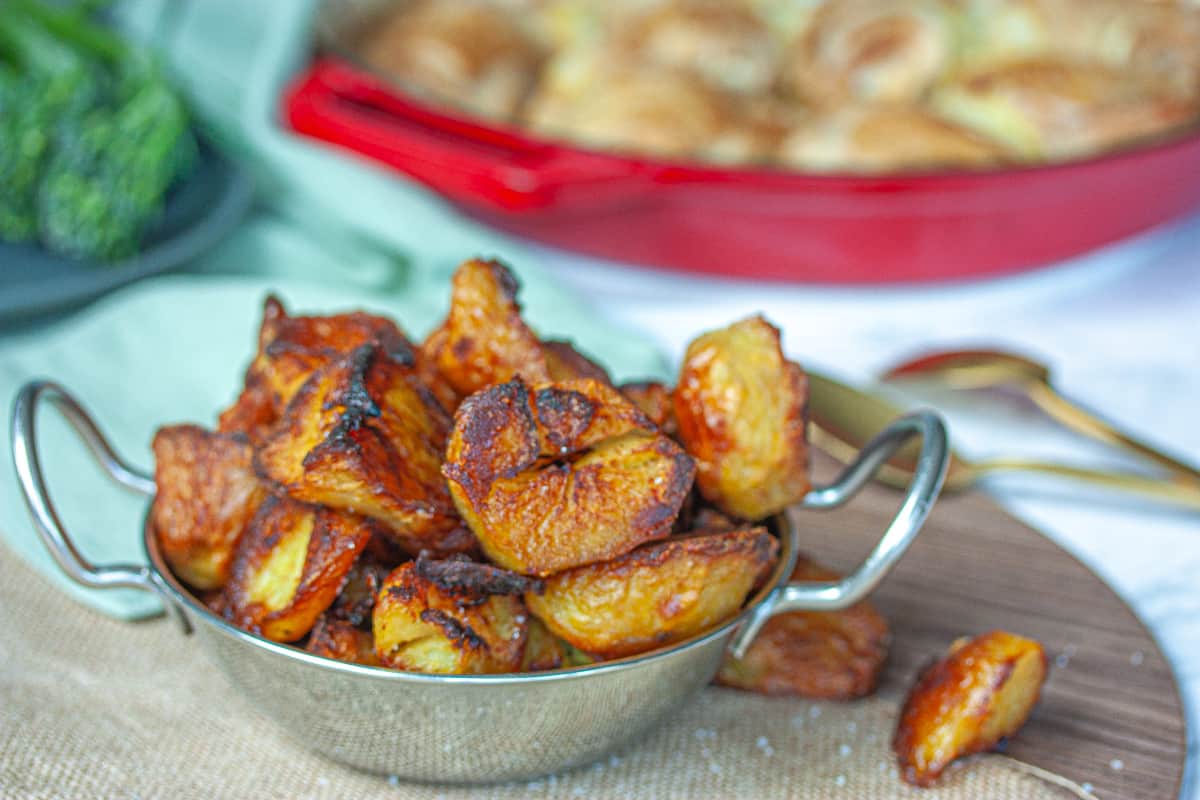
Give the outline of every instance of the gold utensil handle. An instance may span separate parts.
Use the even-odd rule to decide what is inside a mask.
[[[1060,394],[1049,384],[1030,380],[1025,385],[1027,396],[1045,413],[1066,427],[1090,437],[1137,454],[1167,469],[1175,476],[1186,479],[1180,483],[1200,489],[1200,470],[1176,459],[1120,430],[1105,420],[1070,401]]]
[[[1007,458],[996,458],[971,463],[972,469],[979,474],[1000,471],[1017,471],[1041,473],[1075,480],[1142,496],[1147,499],[1169,502],[1200,511],[1200,488],[1188,483],[1175,483],[1159,478],[1155,478],[1129,473],[1105,471],[1023,459]]]

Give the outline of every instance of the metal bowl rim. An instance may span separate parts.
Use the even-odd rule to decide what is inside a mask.
[[[664,648],[595,664],[540,672],[466,675],[420,673],[346,662],[310,653],[288,644],[273,641],[236,627],[203,604],[174,576],[159,551],[152,528],[148,506],[143,525],[143,547],[155,582],[171,594],[173,601],[186,609],[190,617],[199,619],[222,634],[243,643],[312,667],[364,678],[428,685],[486,685],[490,686],[571,680],[627,670],[659,662],[708,645],[731,634],[744,620],[781,588],[790,574],[796,555],[795,526],[787,512],[777,514],[762,523],[776,531],[781,545],[779,559],[770,577],[737,615],[716,627]]]

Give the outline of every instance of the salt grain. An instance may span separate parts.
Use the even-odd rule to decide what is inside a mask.
[[[540,791],[543,789],[543,785],[541,781],[532,781],[527,784],[527,789],[530,791]]]
[[[847,726],[848,733],[854,734],[857,729],[857,723],[854,721],[850,721]]]
[[[820,717],[821,713],[821,708],[818,706],[812,706],[809,710],[809,717],[815,719]]]
[[[609,758],[609,765],[615,768],[621,764],[621,759],[614,755]]]
[[[845,775],[838,774],[834,781],[836,785],[840,787],[846,785],[846,779]]]
[[[571,795],[577,797],[582,797],[585,793],[585,789],[581,786],[575,786],[572,790]]]
[[[1122,759],[1112,759],[1109,765],[1111,769],[1115,771],[1119,771],[1123,769],[1124,765]]]
[[[325,777],[322,776],[317,778],[317,784],[323,787],[329,785],[329,780]]]
[[[1082,784],[1080,788],[1087,794],[1092,794],[1094,788],[1092,784],[1086,782]]]
[[[1144,653],[1141,651],[1136,651],[1131,654],[1130,659],[1130,663],[1134,666],[1139,666],[1143,663],[1144,659]]]
[[[839,747],[839,753],[843,758],[847,757],[852,753],[852,749],[849,745],[845,744],[841,744]]]
[[[1056,655],[1055,662],[1055,666],[1060,669],[1064,669],[1069,665],[1070,657],[1066,652]]]
[[[393,786],[397,786],[401,783],[398,775],[389,775],[387,779],[388,783]]]
[[[711,762],[709,765],[709,771],[715,775],[721,774],[722,770],[721,766],[715,762]]]

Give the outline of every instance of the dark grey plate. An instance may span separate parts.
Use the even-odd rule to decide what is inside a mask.
[[[136,280],[182,266],[212,246],[231,230],[244,214],[252,198],[252,183],[245,173],[202,141],[198,163],[192,174],[169,193],[162,217],[148,233],[141,253],[129,259],[107,264],[81,261],[57,255],[36,246],[0,243],[0,324],[24,321],[38,315],[75,306]]]

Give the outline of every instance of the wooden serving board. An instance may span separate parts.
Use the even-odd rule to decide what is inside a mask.
[[[943,498],[909,552],[872,597],[892,625],[895,640],[880,694],[902,699],[918,670],[956,638],[1000,628],[1037,639],[1045,646],[1052,666],[1039,706],[1023,730],[1008,744],[1008,755],[1092,787],[1100,798],[1178,799],[1186,757],[1185,717],[1172,669],[1149,632],[1126,605],[1103,581],[1056,544],[1013,518],[979,493]],[[899,503],[899,493],[872,485],[843,510],[797,513],[802,549],[833,568],[851,570],[872,547]],[[818,473],[832,474],[828,464],[819,464]]]

